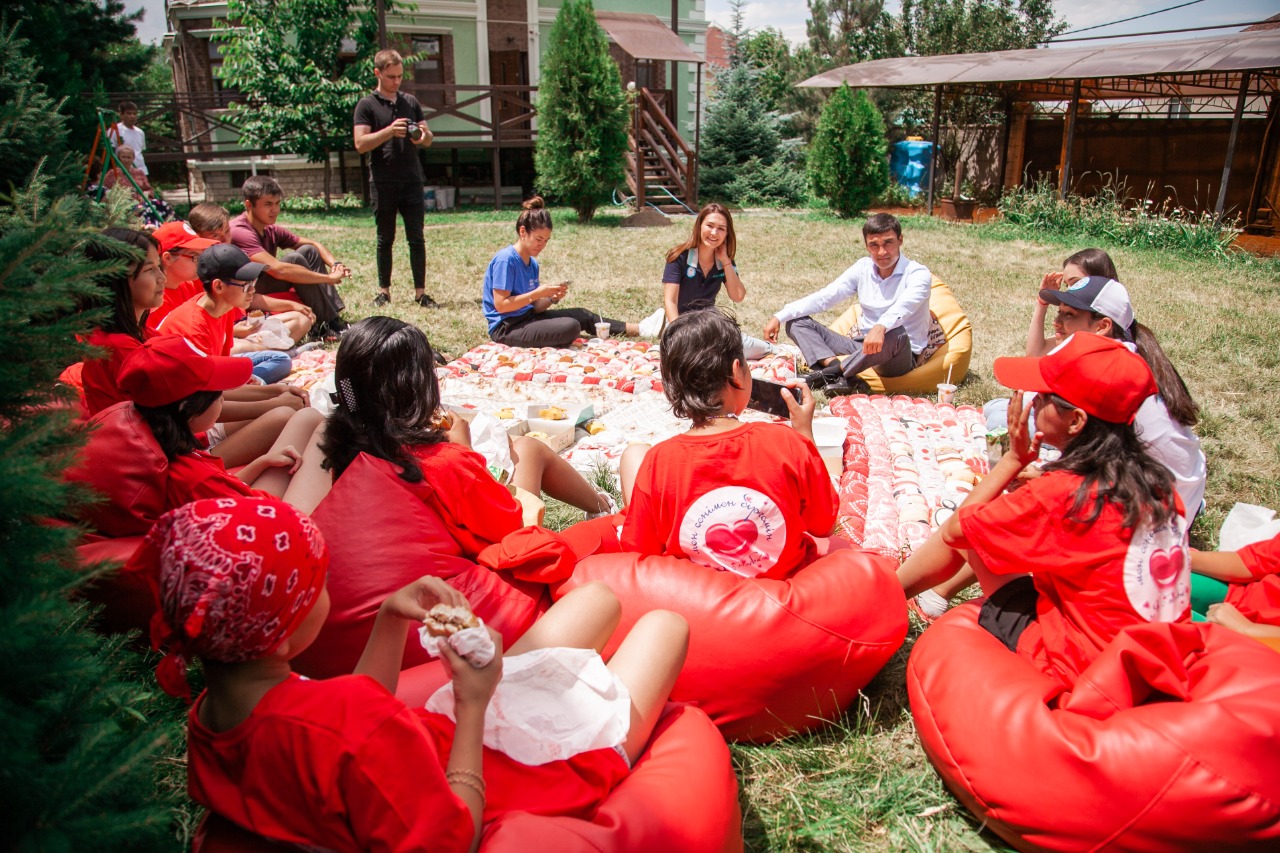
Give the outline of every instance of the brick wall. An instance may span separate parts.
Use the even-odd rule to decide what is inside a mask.
[[[324,170],[322,164],[295,169],[259,170],[259,174],[269,174],[279,182],[286,197],[306,195],[322,197],[324,193]],[[235,170],[216,168],[205,169],[198,173],[193,169],[193,176],[197,174],[201,176],[206,200],[221,203],[235,214],[239,211],[243,196],[240,191],[240,182],[232,182],[233,172],[244,172],[243,168]],[[347,178],[347,191],[359,196],[361,192],[361,174],[358,162],[352,164],[350,156],[345,170]],[[334,197],[340,197],[342,185],[336,164],[331,173],[331,192]],[[198,191],[199,178],[193,177],[193,191]]]
[[[523,0],[487,0],[487,15],[489,22],[489,51],[528,50],[527,3]]]

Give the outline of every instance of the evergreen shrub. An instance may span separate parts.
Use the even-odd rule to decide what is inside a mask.
[[[830,207],[842,217],[851,217],[864,211],[886,190],[889,179],[885,125],[879,112],[864,91],[853,92],[845,83],[830,96],[822,112],[809,153],[808,165],[810,178],[816,195],[826,200]]]
[[[596,210],[624,179],[624,157],[628,147],[629,101],[622,87],[620,71],[610,55],[605,34],[595,19],[591,0],[565,0],[550,33],[538,90],[538,140],[534,158],[539,192],[574,209],[580,222],[590,222]]]

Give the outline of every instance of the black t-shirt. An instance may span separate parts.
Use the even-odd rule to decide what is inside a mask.
[[[725,280],[725,272],[717,263],[705,277],[697,261],[697,249],[692,249],[666,265],[662,280],[664,284],[678,284],[677,310],[679,314],[683,314],[696,302],[705,303],[698,307],[706,307],[714,303]]]
[[[418,150],[409,136],[399,138],[393,137],[369,153],[370,173],[371,179],[374,183],[423,181],[423,174],[418,155]],[[360,100],[355,107],[353,125],[369,125],[371,132],[381,131],[399,118],[404,118],[417,122],[423,122],[423,110],[414,96],[398,92],[394,103],[375,91]]]

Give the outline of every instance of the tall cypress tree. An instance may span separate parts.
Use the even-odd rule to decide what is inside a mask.
[[[182,712],[155,689],[126,674],[141,668],[138,654],[125,646],[125,637],[105,638],[90,630],[91,610],[68,597],[85,578],[71,547],[79,529],[46,523],[78,499],[60,475],[83,438],[83,430],[71,426],[72,407],[50,405],[55,380],[62,368],[84,356],[86,348],[75,341],[101,314],[76,312],[75,306],[102,294],[96,278],[124,264],[128,248],[121,246],[121,261],[104,265],[86,261],[80,247],[87,240],[103,240],[89,222],[90,206],[75,196],[48,202],[47,180],[37,172],[29,188],[0,208],[0,543],[0,797],[6,815],[0,822],[0,850],[153,850],[173,846],[174,809],[180,801],[173,786],[158,787],[157,756],[181,731]]]
[[[830,207],[842,216],[852,216],[863,211],[887,188],[889,176],[887,160],[887,143],[883,119],[864,91],[860,90],[855,94],[845,83],[831,95],[822,112],[809,154],[809,172],[816,195],[826,199]]]
[[[610,56],[605,34],[595,19],[591,0],[565,0],[551,30],[538,93],[538,137],[535,160],[539,191],[574,208],[581,222],[590,222],[596,209],[624,179],[624,158],[627,148],[628,104],[617,65]]]

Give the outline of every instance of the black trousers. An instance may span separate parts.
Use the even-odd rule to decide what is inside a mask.
[[[516,318],[503,320],[490,334],[493,341],[511,346],[528,347],[549,347],[562,348],[569,347],[581,332],[594,338],[596,322],[609,322],[611,335],[618,336],[625,334],[626,322],[601,317],[585,309],[572,308],[568,309],[551,309],[541,312],[530,311]]]
[[[406,241],[409,251],[411,272],[415,289],[423,289],[425,285],[425,260],[423,182],[371,183],[371,197],[375,218],[377,239],[376,252],[379,287],[390,288],[392,279],[393,249],[396,236],[396,220],[398,215],[403,219]]]
[[[259,278],[256,285],[257,292],[268,295],[294,290],[303,304],[312,309],[316,316],[317,323],[323,323],[338,318],[345,305],[335,286],[331,284],[294,284],[271,276],[269,272],[264,272]],[[327,273],[328,270],[315,246],[307,244],[279,256],[282,262],[303,266],[314,272]]]

